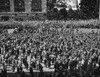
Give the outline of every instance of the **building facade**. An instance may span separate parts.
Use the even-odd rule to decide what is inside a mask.
[[[47,11],[47,7],[46,2],[47,4],[46,0],[0,0],[0,20],[4,20],[3,19],[7,20],[7,17],[9,19],[13,19],[17,20],[18,19],[23,19],[21,20],[25,19],[29,19],[28,18],[31,20],[32,19],[36,19],[37,18],[38,20],[38,17],[43,17],[41,19],[45,18],[46,16]]]
[[[88,0],[4,0],[0,0],[0,21],[4,21],[7,20],[5,21],[12,20],[20,20],[18,21],[23,20],[21,21],[26,20],[43,20],[49,18],[47,17],[48,15],[48,11],[52,9],[57,8],[59,10],[65,8],[67,9],[65,10],[70,10],[68,9],[72,8],[72,10],[79,10],[81,5],[80,4],[83,1],[83,6],[84,5],[89,4],[89,0],[87,1]],[[95,7],[98,7],[99,8],[98,12],[99,10],[99,12],[98,16],[100,20],[100,6],[99,7],[100,3],[99,0],[93,0],[93,1],[98,3],[94,3],[96,6],[93,5],[93,6],[92,5],[92,0],[90,5],[93,7],[94,8],[92,8],[95,12]],[[84,1],[85,1],[86,1],[85,4]]]

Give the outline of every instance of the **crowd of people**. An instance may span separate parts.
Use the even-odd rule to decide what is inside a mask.
[[[96,33],[92,31],[91,33],[86,32],[86,33],[79,32],[79,30],[77,29],[73,29],[73,27],[67,28],[63,25],[59,24],[58,26],[57,22],[52,24],[53,23],[49,23],[49,24],[45,22],[47,24],[41,23],[43,24],[38,24],[38,26],[34,26],[34,24],[30,27],[28,24],[26,27],[23,25],[24,27],[23,28],[18,26],[19,27],[14,28],[14,32],[9,34],[6,28],[0,35],[0,64],[2,64],[3,68],[3,70],[7,70],[7,65],[11,66],[12,67],[11,69],[14,73],[17,68],[17,74],[22,73],[23,77],[24,75],[23,67],[24,68],[27,70],[30,70],[30,74],[33,76],[34,69],[35,70],[39,70],[40,72],[40,77],[43,76],[43,68],[45,67],[51,69],[52,66],[54,66],[54,68],[53,75],[50,75],[50,77],[89,77],[94,76],[99,77],[100,73],[100,36],[98,32],[96,32]],[[30,25],[32,25],[31,23]]]

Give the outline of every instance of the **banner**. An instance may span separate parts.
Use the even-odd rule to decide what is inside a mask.
[[[15,29],[7,29],[9,34],[13,33]]]

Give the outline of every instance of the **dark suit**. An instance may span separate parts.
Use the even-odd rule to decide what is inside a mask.
[[[21,77],[25,77],[25,73],[24,70],[21,74]]]
[[[7,77],[7,70],[2,70],[2,77]]]
[[[32,67],[30,67],[30,71],[31,77],[34,77],[34,75]]]

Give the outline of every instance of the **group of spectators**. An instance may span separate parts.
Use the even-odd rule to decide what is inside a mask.
[[[24,77],[24,73],[23,68],[27,69],[25,70],[30,70],[30,74],[33,76],[34,69],[35,70],[39,70],[40,72],[40,77],[43,76],[43,68],[45,67],[51,69],[53,65],[55,70],[54,72],[53,70],[53,75],[50,75],[50,77],[67,77],[65,76],[72,77],[89,77],[94,76],[99,77],[100,73],[100,36],[98,32],[96,32],[96,33],[92,31],[91,33],[86,32],[86,33],[79,32],[78,29],[73,29],[73,27],[67,28],[63,25],[59,24],[58,26],[57,22],[56,22],[52,24],[52,22],[48,24],[48,23],[44,22],[47,24],[41,23],[43,24],[38,24],[38,26],[31,26],[29,26],[33,24],[27,25],[26,28],[24,24],[23,26],[24,26],[23,28],[18,26],[18,27],[15,28],[14,32],[9,34],[6,28],[0,35],[0,64],[2,64],[3,68],[3,70],[7,70],[7,67],[8,65],[12,67],[11,69],[13,73],[17,69],[18,74],[22,73],[23,77]]]

